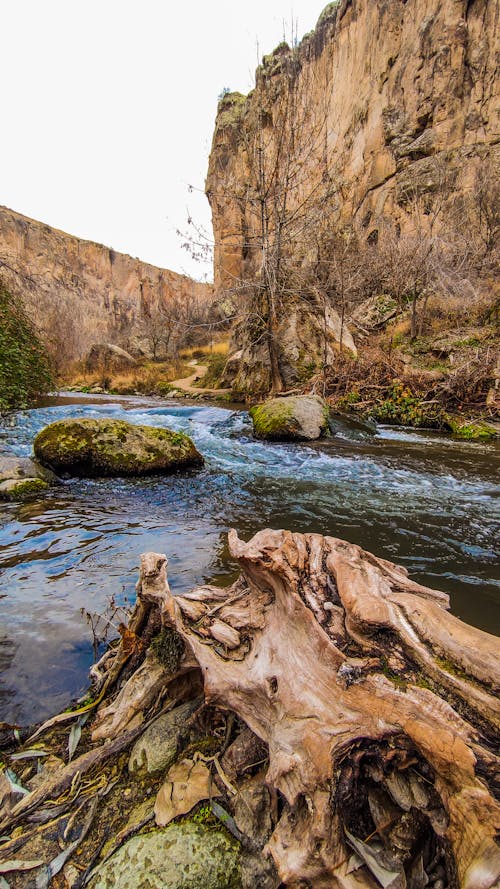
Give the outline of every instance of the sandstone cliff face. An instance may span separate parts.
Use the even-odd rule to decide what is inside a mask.
[[[109,337],[137,320],[152,307],[172,300],[209,299],[213,288],[171,271],[156,267],[96,243],[80,239],[0,206],[0,275],[10,289],[21,296],[43,329],[55,319],[77,324],[73,358],[81,357],[92,343]]]
[[[288,193],[289,207],[299,206],[306,192],[324,196],[318,226],[328,227],[339,222],[353,224],[364,237],[376,237],[380,225],[387,221],[403,230],[409,225],[411,200],[423,197],[430,217],[436,200],[450,205],[470,188],[478,168],[486,159],[500,164],[500,81],[497,74],[500,54],[500,0],[341,0],[326,7],[314,32],[304,38],[299,48],[293,51],[282,45],[257,70],[256,87],[248,97],[230,93],[219,105],[206,187],[212,210],[215,241],[215,285],[220,291],[258,275],[259,255],[251,246],[258,243],[259,218],[246,196],[245,185],[251,174],[249,157],[260,126],[260,146],[265,157],[276,153],[284,98],[290,96],[293,79],[296,111],[296,163],[302,183]]]

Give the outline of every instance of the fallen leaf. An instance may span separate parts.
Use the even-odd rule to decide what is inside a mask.
[[[4,773],[10,785],[12,793],[16,794],[25,795],[29,794],[29,790],[25,788],[20,784],[16,775],[11,769],[7,768]]]
[[[385,864],[384,860],[384,853],[382,849],[376,849],[352,835],[348,830],[344,828],[347,840],[356,853],[362,858],[366,866],[384,889],[406,889],[406,879],[402,867],[397,870],[392,869]]]
[[[143,649],[144,645],[143,641],[132,631],[121,622],[118,627],[118,628],[122,641],[122,650],[125,656],[129,656],[133,654],[137,651],[141,651]]]
[[[12,859],[8,860],[0,861],[0,874],[15,871],[28,871],[39,867],[44,864],[44,860],[30,860]]]
[[[89,714],[85,713],[80,716],[77,723],[72,726],[68,741],[68,762],[70,762],[75,752],[81,737],[82,728],[88,720]]]
[[[155,819],[157,825],[163,827],[170,823],[177,815],[187,814],[196,804],[213,796],[220,796],[216,786],[212,785],[210,772],[204,762],[185,759],[171,767],[157,796],[155,804]]]
[[[51,879],[61,871],[64,865],[86,836],[92,824],[98,804],[98,798],[94,797],[90,802],[89,811],[82,827],[80,834],[76,840],[71,843],[52,860],[49,864],[44,866],[37,876],[35,884],[35,889],[48,889]],[[75,815],[84,807],[82,805]]]
[[[213,813],[233,836],[240,842],[245,838],[244,836],[237,826],[233,817],[221,806],[217,802],[212,802],[211,807]]]
[[[26,750],[16,753],[9,755],[10,760],[17,761],[29,758],[42,758],[49,755],[49,752],[45,750],[37,748],[31,748]]]

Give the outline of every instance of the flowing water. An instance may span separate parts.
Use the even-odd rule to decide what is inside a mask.
[[[140,553],[149,550],[168,553],[169,577],[174,593],[207,580],[228,584],[237,572],[227,553],[226,531],[233,526],[244,539],[263,527],[319,532],[348,539],[384,557],[405,565],[416,580],[450,593],[452,610],[465,620],[492,633],[500,633],[500,584],[495,548],[500,518],[498,497],[500,450],[497,444],[460,443],[433,434],[381,428],[375,436],[342,427],[334,438],[308,446],[253,441],[248,413],[216,407],[140,399],[81,398],[50,399],[42,408],[18,413],[1,432],[0,448],[22,455],[30,455],[33,436],[50,421],[72,416],[125,418],[134,423],[169,427],[189,433],[206,459],[205,469],[162,478],[70,480],[34,503],[0,505],[0,720],[25,724],[55,713],[86,688],[88,667],[93,660],[92,633],[81,609],[102,614],[111,598],[120,606],[133,602]]]

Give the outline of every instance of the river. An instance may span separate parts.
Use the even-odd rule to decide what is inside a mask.
[[[140,554],[148,550],[168,553],[170,585],[175,593],[206,581],[229,583],[237,571],[227,552],[226,533],[232,526],[246,539],[262,527],[321,532],[350,540],[375,553],[406,566],[415,580],[450,593],[452,611],[467,621],[492,633],[500,633],[500,582],[495,548],[500,522],[499,495],[499,444],[461,443],[427,432],[380,428],[375,436],[342,427],[333,438],[309,445],[263,443],[253,440],[247,412],[206,405],[133,398],[61,397],[46,400],[41,408],[15,413],[0,431],[0,448],[29,456],[34,435],[50,421],[72,416],[125,418],[134,423],[163,426],[189,433],[206,459],[205,469],[171,476],[141,479],[69,480],[41,499],[25,504],[0,504],[0,721],[31,723],[59,711],[86,689],[88,668],[93,659],[92,634],[82,609],[94,614],[103,613],[111,599],[121,607],[133,602]]]

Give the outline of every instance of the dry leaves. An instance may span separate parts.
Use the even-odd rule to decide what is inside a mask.
[[[198,803],[211,797],[220,796],[216,786],[212,784],[210,771],[203,762],[184,759],[171,767],[157,796],[155,804],[155,818],[157,826],[164,827],[177,816],[188,813]]]

